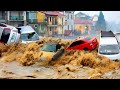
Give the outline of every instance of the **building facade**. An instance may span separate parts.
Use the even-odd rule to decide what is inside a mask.
[[[61,12],[65,15],[65,21],[64,30],[74,30],[74,11],[65,11]]]
[[[0,23],[6,23],[6,13],[8,12],[4,11],[0,11]]]
[[[90,20],[85,20],[77,18],[75,20],[75,30],[79,31],[82,35],[83,34],[87,32],[88,33],[92,30],[93,22]]]
[[[52,36],[63,35],[64,33],[64,24],[65,18],[64,20],[64,15],[60,13],[57,11],[46,11],[48,12],[44,12],[47,19],[47,27],[46,25],[47,29],[47,34],[48,36]]]
[[[39,35],[44,35],[47,31],[47,18],[45,14],[43,13],[45,12],[39,11],[37,13],[38,26],[37,29]]]
[[[7,11],[7,23],[16,27],[26,25],[27,24],[26,19],[26,11]]]

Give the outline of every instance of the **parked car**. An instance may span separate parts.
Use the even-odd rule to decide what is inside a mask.
[[[0,42],[4,44],[9,44],[7,45],[12,44],[14,44],[19,42],[20,36],[20,32],[19,34],[18,29],[13,26],[8,25],[3,23],[0,23]]]
[[[72,44],[67,47],[66,50],[92,50],[96,48],[98,44],[98,42],[96,38],[94,37],[82,37],[84,38],[77,39],[73,42],[72,43]]]
[[[39,40],[39,36],[34,29],[30,26],[20,26],[22,27],[18,27],[19,31],[20,31],[22,43],[27,44],[25,43],[35,42]]]
[[[118,42],[120,48],[120,31],[119,33],[115,33],[116,38]]]
[[[119,45],[117,40],[115,36],[114,34],[113,36],[113,32],[104,32],[106,33],[102,32],[101,35],[102,36],[104,37],[100,37],[99,47],[98,50],[98,54],[101,55],[102,55],[112,60],[115,60],[116,61],[120,59],[120,54]]]
[[[61,47],[61,45],[60,44],[52,43],[48,43],[44,45],[42,49],[40,49],[43,53],[43,54],[40,59],[43,61],[47,59],[53,60],[57,60],[60,56],[61,57],[64,52],[64,49],[60,49]]]

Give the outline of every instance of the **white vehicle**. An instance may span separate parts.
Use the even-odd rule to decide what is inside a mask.
[[[117,40],[115,36],[114,37],[114,33],[113,35],[111,31],[109,32],[101,32],[100,43],[99,42],[98,54],[101,55],[102,55],[112,60],[116,61],[120,59],[120,54],[119,45]]]
[[[20,38],[20,34],[18,33],[18,29],[12,26],[2,23],[0,23],[0,41],[1,43],[8,44],[8,45],[11,44],[18,43]]]
[[[118,40],[119,46],[120,48],[120,31],[119,33],[115,33],[116,39]]]
[[[20,29],[21,37],[22,43],[26,44],[31,42],[35,42],[39,40],[39,36],[31,26],[22,26],[17,28]]]

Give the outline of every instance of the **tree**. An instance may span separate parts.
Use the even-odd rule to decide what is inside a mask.
[[[96,23],[95,27],[97,31],[103,30],[101,31],[106,31],[106,22],[104,18],[104,16],[101,10],[100,13],[98,17],[98,21]]]

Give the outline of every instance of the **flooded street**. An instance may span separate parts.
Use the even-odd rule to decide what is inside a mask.
[[[78,50],[66,51],[61,58],[60,57],[57,61],[53,61],[49,66],[49,61],[45,61],[41,62],[40,59],[41,55],[42,55],[40,51],[39,52],[39,48],[45,44],[43,43],[50,42],[57,42],[61,43],[65,47],[72,41],[68,40],[51,38],[42,38],[42,43],[37,43],[23,44],[13,45],[7,46],[1,45],[0,52],[1,50],[0,65],[0,78],[3,79],[3,78],[6,79],[97,79],[116,78],[120,78],[119,75],[120,62],[115,62],[111,61],[107,58],[100,56],[97,53],[97,49],[87,53],[88,52]],[[114,72],[116,73],[109,73],[115,70],[118,70]]]

